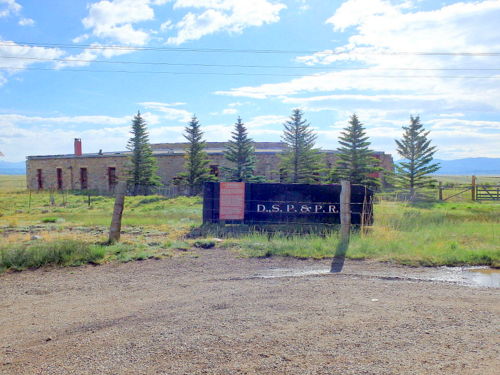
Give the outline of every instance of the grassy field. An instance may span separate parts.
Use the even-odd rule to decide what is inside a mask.
[[[447,175],[437,175],[432,177],[444,184],[466,184],[470,185],[472,182],[472,176]],[[480,176],[476,176],[476,183],[479,185],[483,184],[496,185],[500,184],[500,176],[486,176],[482,175]]]
[[[26,177],[23,175],[0,175],[0,192],[22,190],[26,188]]]
[[[188,234],[201,225],[201,199],[182,197],[171,199],[160,197],[127,197],[124,212],[122,242],[111,246],[105,245],[113,204],[113,198],[94,196],[90,200],[84,195],[54,193],[52,205],[50,194],[45,192],[30,194],[11,181],[13,176],[0,177],[0,268],[17,270],[48,265],[73,265],[177,256],[194,257],[204,248],[215,245],[230,248],[244,256],[262,257],[275,255],[300,257],[325,258],[333,257],[339,244],[336,234],[319,236],[307,235],[298,236],[251,233],[235,237],[227,236],[218,241],[207,238],[190,238]],[[429,203],[416,205],[381,200],[375,207],[375,223],[366,234],[354,233],[346,254],[350,259],[372,259],[417,266],[458,265],[487,265],[500,267],[500,204],[464,202]]]

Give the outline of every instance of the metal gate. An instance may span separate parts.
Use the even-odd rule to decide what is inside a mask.
[[[500,186],[486,186],[482,185],[484,186],[476,186],[476,201],[486,201],[484,200],[500,201]]]

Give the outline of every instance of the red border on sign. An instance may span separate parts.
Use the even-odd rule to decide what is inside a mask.
[[[221,220],[244,220],[245,191],[245,183],[241,182],[220,182],[219,218]]]

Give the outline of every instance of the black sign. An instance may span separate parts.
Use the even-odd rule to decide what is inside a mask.
[[[268,183],[246,183],[238,189],[237,183],[218,183],[208,182],[204,184],[203,223],[216,223],[222,221],[232,223],[257,224],[302,223],[309,223],[340,224],[340,199],[341,185],[334,184],[328,185],[290,184]],[[373,191],[363,186],[353,185],[351,189],[351,224],[372,224],[372,205]]]

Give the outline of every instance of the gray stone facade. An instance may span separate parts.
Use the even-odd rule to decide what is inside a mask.
[[[27,187],[32,190],[43,189],[83,190],[87,189],[102,192],[111,192],[117,180],[126,180],[129,164],[130,151],[112,152],[76,155],[75,154],[65,155],[27,156]],[[157,160],[158,168],[158,173],[164,185],[171,185],[176,175],[183,171],[185,162],[184,155],[184,143],[165,143],[163,144],[152,144],[153,153]],[[279,154],[284,150],[284,144],[276,142],[257,142],[255,146],[256,152],[256,175],[261,175],[272,181],[279,181]],[[223,154],[225,143],[221,142],[207,142],[205,150],[209,156],[211,169],[216,175],[222,166],[228,166]],[[392,156],[378,151],[376,155],[382,162],[382,166],[387,170],[393,170]],[[335,151],[324,151],[327,165],[332,166],[335,161]]]

